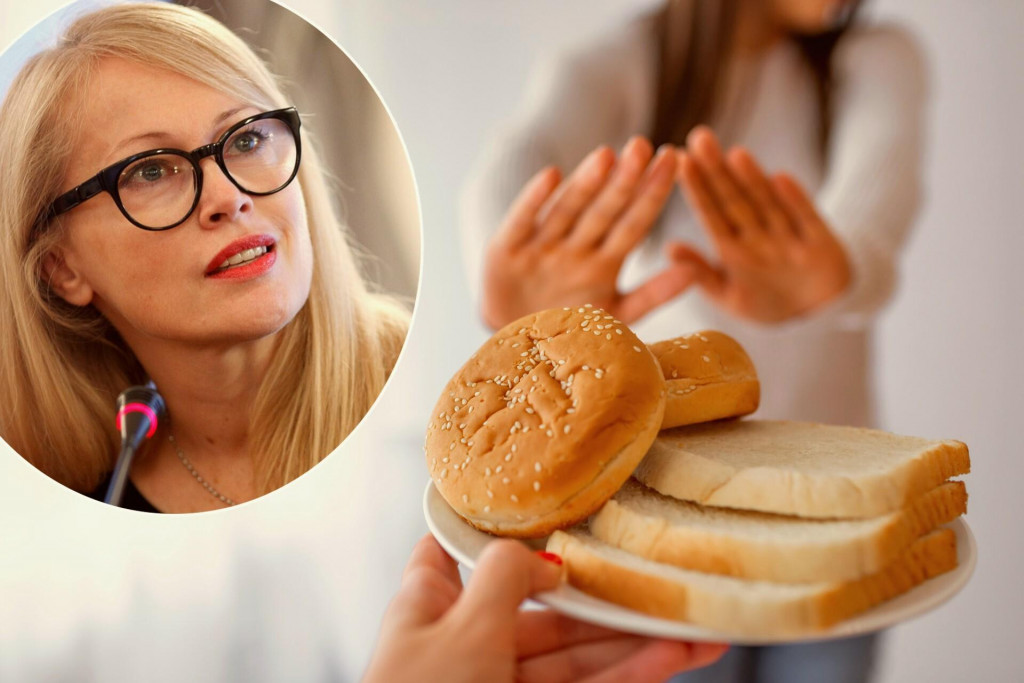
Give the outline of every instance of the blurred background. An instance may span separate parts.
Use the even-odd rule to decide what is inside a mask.
[[[152,521],[72,499],[16,457],[0,459],[0,680],[21,680],[28,671],[37,680],[126,680],[136,674],[164,680],[266,680],[303,676],[349,681],[362,670],[385,603],[394,591],[410,547],[425,529],[419,503],[427,479],[420,449],[427,416],[443,384],[485,338],[466,283],[457,229],[459,192],[490,135],[519,105],[531,67],[539,56],[584,41],[652,5],[640,0],[520,0],[509,2],[378,0],[289,0],[287,4],[337,41],[369,78],[392,113],[408,149],[421,197],[424,267],[413,329],[394,377],[368,418],[332,457],[293,484],[237,511]],[[1024,186],[1024,136],[1018,124],[1023,110],[1024,4],[1014,0],[872,0],[864,9],[865,18],[898,21],[915,35],[928,54],[930,95],[924,203],[903,258],[899,293],[880,319],[875,354],[883,427],[898,433],[963,440],[970,446],[974,470],[966,479],[971,498],[967,520],[977,537],[980,555],[976,573],[966,589],[942,609],[892,630],[885,641],[877,681],[1024,681],[1024,657],[1016,642],[1024,627],[1024,593],[1018,590],[1016,569],[1024,560],[1024,537],[1013,525],[1023,511],[1018,490],[1024,466],[1018,458],[1024,372],[1024,300],[1017,267],[1024,248],[1024,219],[1016,206]],[[5,0],[0,7],[0,40],[5,46],[60,3],[40,0],[28,7]],[[306,57],[301,72],[323,77],[329,67]],[[148,663],[139,663],[121,643],[144,643]],[[284,53],[299,52],[306,46],[286,39]]]

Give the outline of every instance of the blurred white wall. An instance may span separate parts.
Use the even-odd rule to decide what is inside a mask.
[[[1024,188],[1024,137],[1018,125],[1024,102],[1019,68],[1024,61],[1024,4],[1013,0],[879,0],[870,5],[870,13],[898,18],[917,32],[931,57],[933,94],[928,165],[928,200],[906,254],[903,286],[883,321],[877,351],[886,427],[898,432],[965,440],[970,446],[975,470],[967,479],[971,499],[969,521],[981,546],[977,574],[963,593],[938,611],[894,630],[888,640],[879,681],[1024,681],[1024,659],[1015,641],[1024,628],[1024,601],[1014,572],[1024,559],[1024,537],[1013,524],[1023,511],[1017,490],[1024,464],[1016,458],[1024,343],[1024,302],[1016,270],[1024,245],[1024,221],[1015,207]],[[520,0],[516,2],[381,0],[288,0],[290,5],[337,39],[371,79],[392,112],[408,147],[420,191],[424,224],[424,273],[414,328],[395,377],[357,435],[310,476],[252,506],[253,513],[192,525],[215,539],[254,546],[244,567],[289,584],[305,601],[322,596],[313,624],[337,637],[350,673],[372,640],[375,621],[397,579],[407,549],[421,528],[418,494],[426,480],[419,449],[427,414],[443,384],[482,340],[483,331],[471,309],[456,232],[458,190],[489,132],[516,104],[534,56],[622,20],[650,0]],[[68,543],[84,567],[62,574],[66,586],[80,585],[79,575],[104,565],[76,543],[59,515],[26,515],[42,502],[57,504],[52,489],[0,457],[0,526],[17,519],[19,533],[7,535],[8,549],[32,546],[0,561],[0,588],[29,571],[25,566],[52,560],[54,544]],[[116,527],[136,547],[130,561],[144,564],[161,546],[190,558],[189,530],[163,524],[159,547],[143,526],[118,520]],[[28,7],[5,0],[0,5],[0,42],[6,43],[58,2],[39,0]],[[177,607],[180,620],[187,618],[188,592],[164,581],[161,607]],[[262,559],[283,542],[295,557],[314,563],[315,572]],[[216,600],[219,577],[197,571],[187,576],[205,600]],[[286,622],[288,634],[303,633],[301,619],[280,605],[263,605]],[[76,633],[55,615],[68,605],[47,600],[52,622],[45,634]],[[91,652],[88,635],[79,643],[43,652]],[[353,542],[361,537],[365,563],[352,565]],[[333,500],[338,519],[325,519],[318,511]],[[89,605],[108,622],[117,615],[92,601]],[[116,557],[115,540],[104,537],[102,549]],[[200,651],[198,662],[216,661],[217,651]],[[357,604],[363,628],[351,622]],[[161,578],[156,559],[145,566]],[[337,584],[356,581],[360,592]],[[367,512],[385,506],[389,514]]]

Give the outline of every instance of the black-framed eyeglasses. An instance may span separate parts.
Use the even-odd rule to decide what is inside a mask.
[[[139,228],[156,231],[169,229],[181,224],[190,216],[198,204],[203,184],[203,173],[199,161],[212,155],[225,176],[240,190],[250,195],[261,196],[273,194],[285,188],[296,176],[301,158],[300,119],[296,108],[290,107],[251,116],[231,126],[216,142],[202,146],[190,152],[177,149],[155,149],[132,155],[105,168],[85,182],[56,198],[41,218],[40,226],[104,191],[109,193],[125,218]]]

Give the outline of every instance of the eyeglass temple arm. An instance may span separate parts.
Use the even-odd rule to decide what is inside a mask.
[[[90,198],[98,194],[103,191],[103,186],[99,177],[97,176],[76,187],[54,200],[49,212],[49,216],[52,217],[68,211]]]

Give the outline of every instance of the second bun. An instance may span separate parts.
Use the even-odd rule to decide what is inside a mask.
[[[650,348],[660,363],[667,385],[667,398],[662,429],[750,414],[758,408],[760,396],[760,384],[752,361],[740,344],[728,335],[715,331],[701,331],[681,337],[652,344]]]

